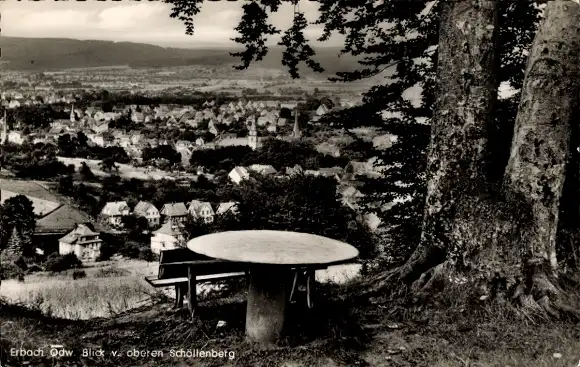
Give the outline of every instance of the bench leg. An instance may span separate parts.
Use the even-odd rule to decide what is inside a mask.
[[[194,272],[193,271],[192,267],[188,267],[188,283],[187,287],[188,287],[187,293],[188,299],[188,308],[193,318],[197,304],[196,285],[196,277]]]
[[[307,279],[306,283],[307,289],[307,302],[308,308],[312,308],[314,307],[313,300],[313,296],[315,285],[315,271],[313,270],[308,270],[307,274]]]
[[[180,285],[179,284],[175,284],[175,294],[174,309],[177,309],[178,307],[181,291]]]
[[[176,287],[176,295],[177,293],[176,300],[176,308],[180,309],[183,308],[185,292],[186,292],[186,286],[183,285],[185,284],[177,284]]]
[[[293,282],[289,298],[289,302],[292,303],[296,302],[292,300],[296,289],[298,277],[298,271],[295,271],[294,273]]]

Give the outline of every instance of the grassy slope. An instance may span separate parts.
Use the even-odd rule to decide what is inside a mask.
[[[434,308],[402,306],[384,303],[364,306],[355,306],[344,301],[338,301],[332,296],[340,290],[329,285],[320,289],[321,296],[314,313],[296,306],[292,313],[300,316],[288,321],[294,339],[285,339],[280,348],[268,351],[257,350],[244,341],[243,330],[244,310],[243,293],[236,293],[220,301],[211,298],[202,303],[194,323],[185,312],[168,311],[169,303],[158,303],[108,319],[75,322],[44,318],[36,312],[26,312],[20,307],[3,305],[0,309],[1,345],[4,354],[9,348],[22,345],[29,348],[37,348],[51,344],[62,344],[80,354],[82,348],[90,347],[124,351],[135,349],[149,351],[162,349],[166,352],[163,358],[145,358],[118,357],[61,359],[65,366],[78,362],[92,366],[116,366],[123,365],[146,366],[343,366],[527,366],[576,367],[580,359],[580,326],[572,324],[557,323],[535,317],[508,307],[479,304],[466,307],[459,305],[453,297],[441,302],[435,302]],[[168,357],[169,348],[235,351],[235,359],[179,359]],[[23,361],[13,359],[8,363],[3,355],[3,365],[20,365]],[[215,328],[219,319],[228,322],[225,327]],[[35,366],[41,359],[27,358]],[[562,358],[555,358],[553,353],[560,353]]]

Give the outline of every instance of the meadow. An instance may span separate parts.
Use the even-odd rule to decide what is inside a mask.
[[[85,278],[73,279],[74,270],[70,270],[56,274],[45,272],[36,273],[26,276],[24,282],[20,282],[14,279],[2,281],[0,288],[0,296],[12,303],[27,305],[43,312],[46,316],[76,320],[83,320],[101,317],[111,317],[115,315],[156,301],[164,297],[173,298],[174,294],[173,288],[154,289],[144,280],[145,276],[156,275],[159,265],[155,262],[122,259],[84,265]],[[325,283],[343,283],[359,272],[360,266],[356,265],[335,266],[328,270],[317,271],[316,277],[317,281]],[[221,288],[217,285],[200,284],[198,288],[198,295],[202,296]]]
[[[97,317],[108,317],[145,304],[158,295],[142,278],[156,273],[157,267],[155,263],[149,263],[142,261],[127,260],[120,262],[112,261],[89,265],[82,269],[86,272],[86,278],[73,279],[74,269],[57,274],[42,272],[26,276],[24,283],[16,280],[4,280],[0,287],[0,295],[11,302],[24,304],[39,309],[47,316],[70,319],[87,319]]]

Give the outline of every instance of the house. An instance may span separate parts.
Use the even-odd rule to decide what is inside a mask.
[[[166,221],[170,221],[175,224],[182,223],[187,219],[188,213],[186,206],[182,201],[178,203],[168,203],[164,205],[160,211],[160,214],[164,216]]]
[[[188,211],[191,216],[196,219],[201,219],[205,223],[213,223],[215,213],[210,203],[208,202],[203,202],[196,200],[192,200],[188,206]]]
[[[228,176],[232,182],[238,184],[243,180],[249,179],[249,174],[246,168],[238,166],[237,165],[228,175]]]
[[[108,123],[103,123],[93,127],[92,130],[96,133],[100,133],[107,132],[109,129]]]
[[[344,170],[345,174],[344,180],[351,180],[355,178],[353,177],[366,175],[370,172],[372,172],[372,165],[368,162],[350,161],[346,166]]]
[[[160,225],[161,215],[158,209],[152,204],[148,202],[144,201],[140,201],[135,207],[133,211],[134,215],[145,218],[147,220],[149,227],[156,227]]]
[[[316,151],[323,154],[329,155],[335,157],[339,157],[341,153],[340,152],[340,148],[334,144],[328,142],[324,142],[315,146]]]
[[[353,210],[357,210],[359,208],[358,203],[359,199],[365,196],[365,195],[361,193],[358,189],[351,185],[347,186],[337,187],[337,192],[340,196],[339,200],[346,206]]]
[[[338,194],[342,196],[342,197],[359,198],[364,197],[364,193],[363,195],[355,186],[350,185],[348,186],[337,187]]]
[[[266,165],[254,164],[250,166],[249,165],[248,169],[257,173],[266,175],[275,174],[277,173],[276,168],[275,170],[273,166],[269,165]]]
[[[293,167],[286,167],[286,174],[290,176],[293,175],[298,175],[303,173],[303,170],[301,166],[297,164]]]
[[[102,210],[101,214],[106,220],[109,224],[116,226],[120,226],[122,223],[122,217],[130,215],[130,209],[125,201],[118,201],[116,202],[108,202]]]
[[[63,237],[58,240],[59,244],[59,254],[64,255],[70,253],[74,253],[81,261],[96,261],[100,254],[101,245],[103,241],[99,237],[99,233],[94,231],[85,224],[78,224],[76,228]]]
[[[269,132],[275,133],[277,130],[277,125],[273,124],[271,125],[269,125],[266,130]]]
[[[270,117],[266,116],[261,116],[257,119],[256,123],[260,126],[265,126],[273,120]]]
[[[152,233],[154,234],[151,238],[151,251],[156,254],[160,254],[161,251],[173,249],[185,246],[185,237],[180,228],[176,224],[171,221],[167,221],[162,227]]]
[[[315,110],[316,115],[321,116],[326,114],[331,111],[330,110],[326,105],[322,104],[321,104],[316,111]]]
[[[357,219],[363,224],[368,227],[368,229],[372,232],[376,232],[379,227],[382,223],[382,220],[375,214],[377,213],[367,213],[363,215],[359,215]]]
[[[22,133],[17,131],[10,131],[7,136],[7,140],[12,143],[15,144],[20,145],[24,143],[25,139],[25,134]]]
[[[226,202],[220,203],[216,211],[217,216],[218,215],[224,215],[229,213],[233,214],[237,214],[239,213],[239,209],[238,207],[239,203],[235,202],[231,201],[233,202]]]
[[[383,135],[377,136],[372,139],[373,147],[378,150],[382,150],[390,148],[397,139],[398,138],[394,135],[389,134],[385,134]]]
[[[144,122],[144,118],[145,118],[144,114],[141,112],[133,112],[131,115],[131,121],[135,123],[140,123]]]
[[[326,168],[328,167],[325,167],[321,168],[317,171],[316,176],[320,176],[324,177],[333,178],[337,180],[338,181],[340,181],[343,174],[343,169],[339,167],[334,167]]]

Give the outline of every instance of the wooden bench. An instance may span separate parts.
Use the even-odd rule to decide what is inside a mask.
[[[193,312],[197,302],[196,296],[197,284],[245,277],[247,272],[247,264],[234,262],[223,260],[217,260],[194,252],[185,248],[161,251],[160,255],[159,268],[157,277],[145,277],[145,280],[151,285],[156,288],[163,287],[174,286],[176,293],[175,308],[182,308],[184,296],[187,296],[188,304],[188,308]]]
[[[160,252],[159,268],[157,277],[145,277],[146,281],[155,288],[175,286],[176,296],[174,308],[182,308],[184,297],[187,296],[189,310],[193,313],[197,303],[196,291],[198,283],[209,283],[224,280],[242,278],[248,275],[248,264],[223,260],[218,260],[192,251],[186,248],[172,249]],[[314,292],[315,280],[315,271],[329,268],[324,265],[290,268],[294,273],[289,295],[289,301],[293,302],[295,293],[298,288],[298,284],[304,282],[306,289],[306,300],[308,307],[313,308],[312,296]],[[349,261],[343,263],[331,264],[335,265],[353,263]]]

